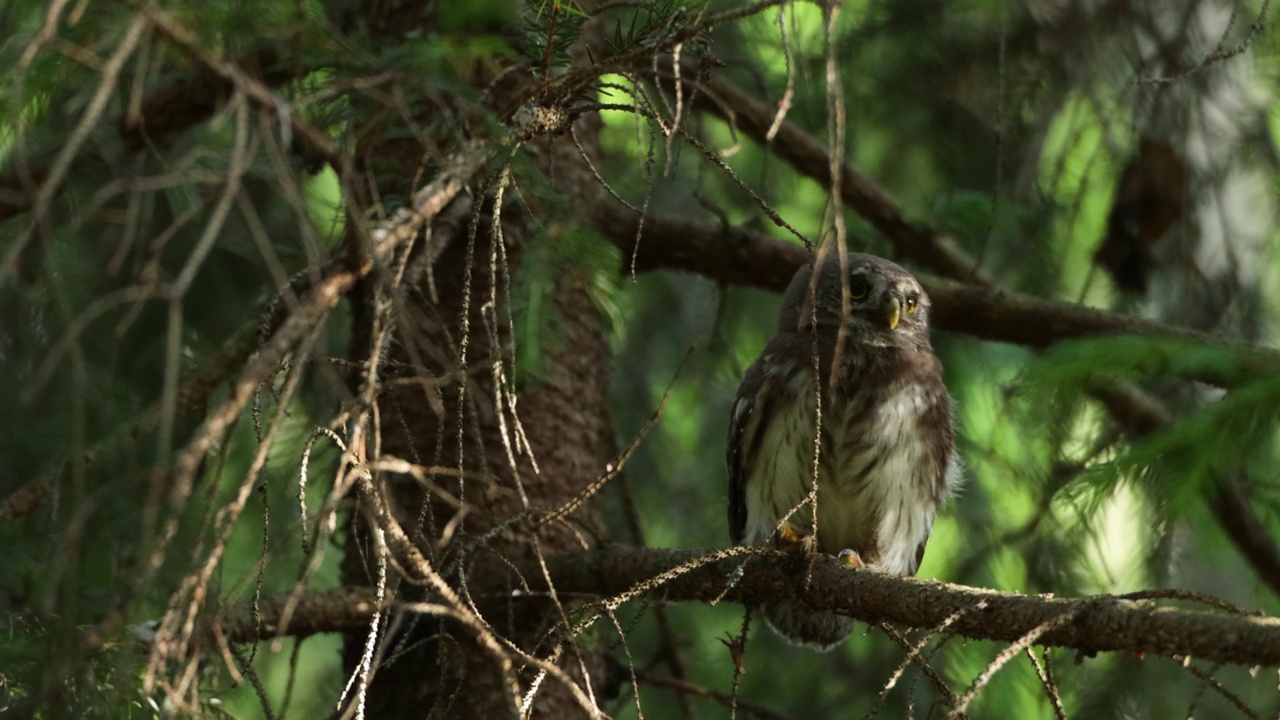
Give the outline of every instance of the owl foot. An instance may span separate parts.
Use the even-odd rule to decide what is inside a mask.
[[[803,534],[788,522],[784,522],[774,535],[774,542],[777,549],[785,553],[802,557],[808,557],[816,553],[817,549],[816,536]]]
[[[861,568],[866,566],[858,553],[852,549],[847,548],[840,551],[837,557],[842,563],[854,568]]]

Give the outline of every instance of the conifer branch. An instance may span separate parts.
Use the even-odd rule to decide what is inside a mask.
[[[812,609],[835,611],[869,624],[888,622],[911,628],[930,629],[949,621],[948,631],[970,639],[1013,643],[1036,634],[1035,645],[1075,649],[1085,656],[1108,651],[1161,655],[1179,660],[1192,659],[1246,666],[1280,666],[1280,619],[1252,615],[1210,598],[1196,598],[1176,591],[1070,598],[1012,593],[850,568],[832,557],[819,557],[806,566],[790,556],[764,551],[757,554],[697,549],[664,549],[621,546],[606,547],[547,558],[547,570],[560,596],[592,596],[614,605],[619,598],[645,597],[666,602],[727,600],[754,606],[800,596]],[[260,622],[252,622],[248,603],[233,607],[220,628],[231,642],[249,642],[281,636],[356,631],[367,627],[375,608],[372,590],[344,589],[308,594],[288,628],[277,627],[285,599],[266,599],[259,604]],[[547,587],[541,570],[532,567],[525,575],[529,590],[520,590],[514,597],[539,597]],[[483,587],[472,587],[471,596],[491,600],[512,595],[490,581]],[[1199,599],[1210,603],[1204,610],[1176,607],[1167,602]],[[471,572],[470,577],[499,577],[503,574]]]
[[[1061,341],[1095,336],[1129,334],[1191,342],[1234,354],[1242,370],[1239,375],[1205,372],[1189,374],[1187,378],[1227,388],[1246,380],[1274,373],[1280,366],[1280,353],[1273,349],[1232,344],[1198,331],[1074,304],[922,274],[916,275],[933,302],[931,323],[938,328],[987,340],[1043,349]],[[775,239],[765,233],[738,227],[725,227],[668,215],[648,215],[644,221],[644,233],[637,250],[635,246],[639,217],[605,206],[597,210],[594,223],[629,258],[634,251],[637,271],[665,269],[694,272],[714,280],[782,292],[797,269],[810,259],[804,247]]]

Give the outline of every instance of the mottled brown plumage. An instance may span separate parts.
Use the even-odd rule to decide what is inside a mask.
[[[929,300],[914,277],[894,263],[871,255],[849,254],[843,276],[838,255],[829,252],[814,283],[809,265],[797,272],[784,296],[777,332],[744,375],[731,418],[727,450],[730,534],[736,544],[759,544],[772,538],[788,512],[805,500],[811,485],[817,388],[821,388],[821,432],[816,550],[832,555],[851,549],[866,565],[889,572],[915,574],[939,505],[959,482],[961,473],[955,454],[951,400],[942,381],[941,365],[930,346],[928,331]],[[852,632],[852,620],[827,612],[815,613],[793,602],[765,607],[766,619],[785,639],[826,650]],[[813,510],[806,504],[788,519],[791,528],[809,535]],[[843,313],[842,295],[849,293],[849,315]],[[816,375],[813,360],[816,350],[820,364]]]

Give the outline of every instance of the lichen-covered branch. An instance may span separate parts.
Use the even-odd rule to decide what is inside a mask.
[[[1108,651],[1143,653],[1237,665],[1280,665],[1280,619],[1244,614],[1223,604],[1198,610],[1172,606],[1164,601],[1121,596],[1062,598],[997,591],[849,568],[833,558],[821,557],[807,563],[788,556],[764,552],[753,554],[697,549],[658,549],[616,545],[548,557],[548,571],[560,595],[593,596],[604,599],[635,596],[667,601],[727,601],[756,605],[799,595],[815,609],[833,610],[868,623],[888,622],[928,630],[950,620],[948,631],[970,639],[1011,643],[1038,633],[1035,644],[1076,649],[1085,654]],[[368,623],[374,609],[372,592],[347,589],[315,594],[301,605],[285,635],[350,631]],[[244,642],[276,636],[280,602],[261,602],[261,626],[248,621],[248,607],[235,609],[222,627],[230,640]],[[473,596],[490,598],[504,594],[504,588],[472,587]],[[532,590],[546,589],[540,570],[525,574]]]

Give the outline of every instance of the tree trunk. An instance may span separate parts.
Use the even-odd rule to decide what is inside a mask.
[[[473,185],[470,197],[483,204],[475,214],[465,196],[442,214],[419,251],[414,265],[430,266],[390,314],[396,324],[378,399],[380,453],[426,466],[462,472],[430,474],[429,481],[466,507],[462,513],[441,494],[425,493],[411,477],[383,474],[372,483],[431,566],[465,599],[467,572],[484,568],[526,566],[540,553],[592,546],[604,533],[591,501],[565,519],[534,529],[534,522],[502,523],[564,505],[602,474],[614,439],[606,403],[608,349],[599,312],[588,292],[587,278],[555,267],[538,270],[554,278],[555,333],[534,369],[521,367],[522,382],[515,388],[508,291],[535,232],[547,233],[542,242],[555,243],[567,226],[529,215],[528,207],[539,207],[526,182],[519,187],[521,202],[511,202],[516,190],[508,185],[501,210],[502,248],[494,247],[495,179],[503,154],[485,186]],[[544,654],[565,636],[560,607],[549,601],[508,604],[472,597],[485,626],[411,612],[384,624],[379,653],[366,700],[366,716],[380,718],[494,718],[514,715],[539,672],[503,643],[508,640],[524,652]],[[568,134],[534,141],[523,149],[558,196],[589,200],[599,188]],[[582,689],[577,698],[564,681],[549,677],[541,682],[533,709],[534,716],[581,716],[582,693],[593,693],[581,679],[582,672],[597,677],[601,659],[566,641],[558,664]],[[379,575],[371,498],[362,492],[348,530],[343,576],[346,584],[375,584]],[[479,75],[475,84],[488,90],[492,113],[505,117],[535,90],[539,79],[519,68]],[[416,165],[394,141],[368,143],[362,155],[378,162],[406,157],[395,177],[378,175],[382,196],[404,193],[397,185]],[[376,342],[370,330],[381,299],[368,292],[353,321],[353,358],[361,365]],[[446,602],[439,590],[402,578],[387,581],[399,601]],[[358,673],[368,634],[348,636],[343,660],[347,673]],[[598,117],[578,121],[574,133],[589,153],[597,154]],[[465,394],[457,377],[465,344]],[[456,144],[457,138],[439,137],[440,148]],[[521,430],[532,453],[522,451]],[[363,376],[351,382],[359,393]],[[504,675],[504,657],[514,662]]]

